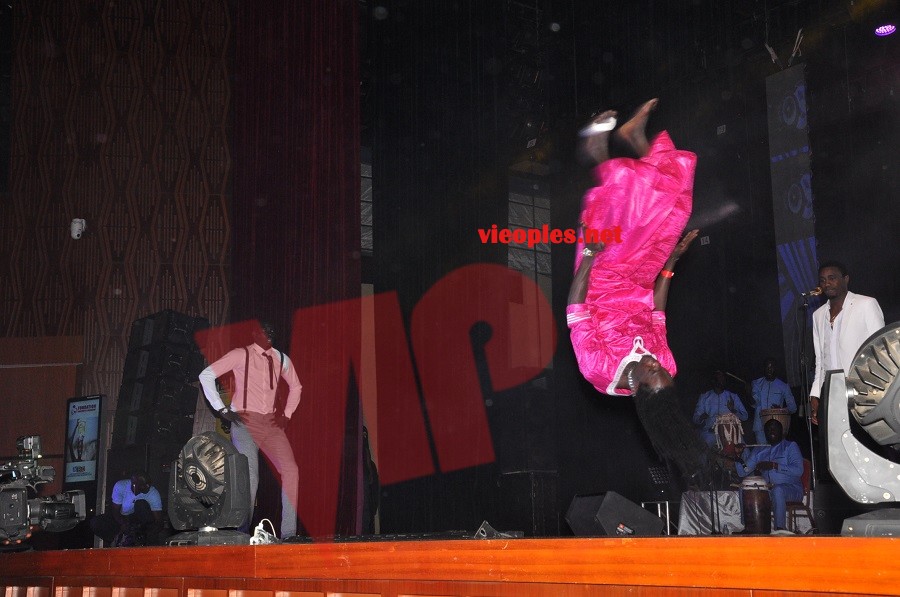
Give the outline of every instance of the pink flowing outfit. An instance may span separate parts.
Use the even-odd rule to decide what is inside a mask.
[[[679,239],[692,212],[692,191],[696,160],[695,153],[676,149],[668,134],[662,131],[652,142],[648,154],[640,159],[618,158],[608,160],[596,166],[594,173],[600,184],[585,195],[582,216],[582,227],[599,231],[620,226],[622,243],[611,242],[594,258],[585,303],[568,305],[567,314],[571,340],[581,372],[601,393],[630,395],[629,389],[614,389],[638,336],[643,339],[643,346],[674,376],[676,372],[675,361],[667,342],[665,312],[654,310],[653,294],[656,279]],[[575,266],[581,263],[583,242],[579,242]]]

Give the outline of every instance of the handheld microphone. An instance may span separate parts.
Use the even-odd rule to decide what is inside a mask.
[[[801,293],[801,296],[817,296],[821,295],[823,291],[821,287],[816,287],[811,290],[806,292]]]

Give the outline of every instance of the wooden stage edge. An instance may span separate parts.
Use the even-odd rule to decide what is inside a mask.
[[[504,539],[428,541],[322,543],[251,546],[169,547],[68,550],[0,554],[0,583],[4,597],[232,597],[382,596],[439,595],[527,596],[534,595],[674,595],[678,594],[753,595],[895,595],[900,593],[900,538],[796,537],[729,537]]]

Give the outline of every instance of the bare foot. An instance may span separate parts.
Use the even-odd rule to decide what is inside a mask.
[[[609,159],[608,144],[609,135],[611,131],[601,131],[603,132],[593,133],[586,137],[583,146],[584,151],[598,164],[603,162]],[[602,123],[608,119],[615,119],[617,115],[616,111],[609,110],[600,114],[592,120],[592,124],[597,124]]]
[[[649,151],[649,144],[645,132],[646,124],[651,112],[654,110],[658,103],[658,98],[654,98],[644,103],[629,120],[616,131],[617,138],[628,146],[640,157],[644,157]]]

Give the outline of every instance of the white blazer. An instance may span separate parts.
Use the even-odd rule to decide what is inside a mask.
[[[884,316],[876,299],[866,296],[848,292],[843,302],[840,335],[838,342],[838,359],[846,375],[857,352],[866,339],[884,327]],[[829,326],[829,302],[827,301],[813,313],[813,340],[816,362],[815,376],[809,395],[818,398],[825,378],[825,364],[823,359],[825,335],[825,326]]]

